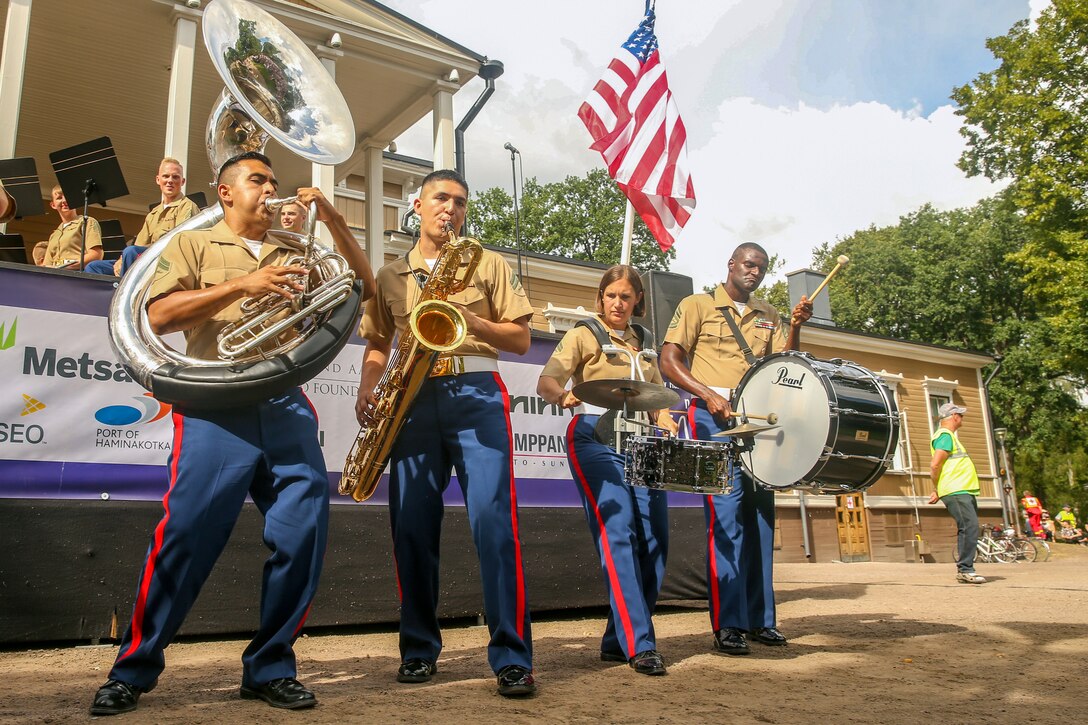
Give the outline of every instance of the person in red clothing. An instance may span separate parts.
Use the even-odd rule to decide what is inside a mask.
[[[1029,528],[1037,535],[1041,535],[1043,528],[1041,521],[1043,508],[1042,510],[1041,502],[1033,495],[1031,491],[1025,491],[1024,495],[1021,500],[1021,504],[1028,517]]]

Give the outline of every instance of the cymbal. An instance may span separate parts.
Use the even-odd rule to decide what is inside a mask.
[[[753,436],[759,433],[781,427],[777,425],[759,425],[752,423],[748,423],[740,425],[728,430],[713,434],[713,437],[729,437],[734,436],[738,437]]]
[[[628,412],[657,410],[667,408],[679,401],[679,396],[676,392],[662,385],[639,380],[623,379],[599,379],[583,382],[572,389],[573,395],[587,403],[610,409],[622,409],[626,400]]]

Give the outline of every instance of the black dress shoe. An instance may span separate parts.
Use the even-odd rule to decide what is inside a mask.
[[[715,632],[714,645],[715,650],[730,655],[745,655],[749,654],[749,645],[742,630],[735,628],[724,628]]]
[[[653,650],[648,650],[639,653],[632,657],[629,664],[637,672],[641,674],[653,676],[665,675],[667,672],[663,659],[657,651]]]
[[[628,658],[620,651],[601,651],[600,656],[601,661],[606,662],[611,662],[628,663]]]
[[[138,700],[141,694],[152,689],[154,685],[146,691],[140,688],[118,680],[110,679],[98,690],[90,710],[91,715],[106,716],[120,714],[136,710]]]
[[[509,665],[502,668],[497,674],[498,690],[499,694],[506,697],[516,697],[532,695],[536,690],[535,682],[531,671],[519,665]]]
[[[430,681],[435,673],[437,673],[437,667],[435,663],[426,660],[418,659],[411,659],[401,663],[396,678],[398,682],[407,683],[421,683]]]
[[[787,644],[787,639],[776,627],[765,627],[757,629],[752,635],[752,638],[765,645],[772,646],[783,646]]]
[[[260,699],[273,707],[287,709],[300,709],[312,707],[317,704],[317,700],[313,693],[305,687],[295,678],[278,678],[258,686],[252,687],[243,685],[240,689],[241,699]]]

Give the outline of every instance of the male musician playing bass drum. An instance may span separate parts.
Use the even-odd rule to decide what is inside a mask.
[[[773,306],[752,296],[767,272],[768,254],[759,244],[745,243],[737,247],[728,263],[728,278],[710,294],[694,294],[681,301],[669,326],[661,353],[661,370],[666,377],[693,396],[687,419],[694,438],[718,441],[712,435],[732,426],[730,397],[745,372],[757,358],[775,352],[799,349],[800,326],[811,317],[812,305],[804,296],[792,311],[788,338],[784,335],[780,316]],[[730,494],[704,497],[704,508],[708,529],[707,579],[709,608],[717,651],[733,655],[748,654],[749,648],[745,633],[749,631],[756,640],[767,645],[786,645],[786,638],[777,630],[772,575],[774,521],[774,493],[759,487],[734,462],[731,479],[733,490]],[[737,326],[739,337],[733,330],[730,320]]]
[[[390,454],[389,498],[395,565],[401,597],[400,636],[401,663],[396,680],[407,683],[427,682],[435,675],[442,645],[437,613],[439,590],[439,540],[444,507],[442,496],[450,481],[451,469],[456,469],[480,563],[486,617],[490,635],[488,660],[498,679],[498,693],[504,696],[523,696],[535,693],[529,616],[523,572],[512,461],[513,438],[509,415],[510,399],[497,367],[498,350],[524,354],[530,346],[529,318],[534,314],[518,279],[501,256],[485,249],[468,288],[447,299],[464,313],[468,335],[455,354],[443,356],[417,394]],[[427,277],[449,239],[447,227],[459,231],[465,220],[469,187],[457,171],[438,170],[425,177],[414,208],[420,219],[420,239],[405,257],[385,265],[377,275],[377,297],[366,306],[359,334],[368,340],[356,410],[360,425],[369,425],[376,401],[374,390],[387,366],[395,334],[403,334]]]

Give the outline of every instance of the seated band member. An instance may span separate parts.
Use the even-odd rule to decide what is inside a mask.
[[[165,666],[164,651],[176,634],[228,540],[248,494],[264,516],[263,540],[272,552],[264,567],[258,632],[242,655],[241,698],[263,700],[273,707],[295,709],[314,706],[315,695],[298,682],[293,643],[301,631],[318,584],[327,538],[329,487],[314,410],[298,387],[259,403],[216,410],[198,410],[179,405],[173,406],[174,440],[169,461],[169,487],[163,501],[165,514],[156,528],[141,571],[133,614],[106,684],[99,688],[90,711],[94,715],[112,715],[134,710],[141,694],[152,690]],[[180,233],[170,241],[159,259],[149,293],[148,319],[155,334],[184,330],[189,356],[215,359],[217,332],[240,316],[242,300],[274,293],[288,298],[303,288],[288,275],[306,273],[302,267],[282,266],[296,252],[268,233],[275,218],[264,202],[275,195],[277,183],[266,157],[253,151],[229,159],[219,172],[217,192],[224,211],[224,220],[210,229]],[[363,284],[363,300],[373,295],[374,283],[369,265],[342,216],[318,189],[299,189],[300,196],[317,202],[321,220],[327,224],[336,245]]]
[[[83,216],[69,207],[62,188],[58,185],[53,187],[49,206],[57,212],[62,222],[49,238],[42,266],[53,268],[80,269],[81,253],[84,266],[102,257],[101,229],[98,221],[92,217],[87,216],[86,233],[86,245],[83,244],[82,222]]]
[[[124,248],[119,258],[115,261],[99,260],[87,265],[86,272],[123,276],[140,255],[151,245],[179,224],[195,215],[199,210],[196,204],[184,196],[185,177],[182,165],[177,159],[166,157],[161,162],[155,180],[161,192],[161,201],[146,215],[144,223],[133,244]]]
[[[479,559],[487,624],[490,634],[488,658],[502,696],[522,696],[534,693],[530,619],[524,580],[512,459],[513,436],[509,416],[509,394],[498,372],[498,350],[524,354],[530,346],[529,319],[534,312],[518,280],[502,256],[486,249],[468,288],[448,298],[464,313],[469,336],[453,354],[444,355],[416,396],[390,454],[389,501],[395,562],[401,600],[399,682],[428,682],[436,672],[442,644],[437,612],[439,589],[439,541],[444,508],[442,496],[456,470]],[[356,411],[360,423],[368,426],[376,401],[373,390],[385,372],[395,336],[402,334],[432,267],[448,241],[447,225],[460,231],[465,219],[469,192],[466,181],[455,171],[440,170],[426,176],[414,207],[421,220],[420,239],[407,255],[384,266],[377,275],[377,298],[366,306],[359,332],[367,341]]]
[[[33,264],[37,266],[44,266],[44,259],[48,245],[47,241],[37,242],[32,249],[32,254]]]
[[[542,371],[536,392],[547,402],[577,412],[567,430],[567,454],[574,483],[582,499],[590,531],[598,552],[611,607],[601,645],[601,660],[627,662],[637,673],[663,676],[667,669],[657,649],[652,617],[664,575],[668,545],[668,517],[666,491],[629,486],[624,483],[624,455],[595,436],[600,409],[590,412],[565,384],[569,380],[573,386],[588,380],[630,378],[630,357],[605,354],[592,329],[578,325],[566,333]],[[630,266],[616,265],[607,270],[600,281],[596,303],[598,318],[612,345],[629,348],[635,354],[643,349],[645,329],[638,330],[629,323],[632,316],[645,314],[642,282],[637,271]],[[644,380],[661,384],[661,374],[653,361],[638,359]],[[666,409],[652,415],[659,425],[675,435],[676,425]]]
[[[804,296],[792,311],[788,341],[783,332],[780,316],[773,306],[752,296],[767,272],[768,256],[761,246],[748,242],[737,247],[728,263],[728,278],[710,294],[694,294],[681,301],[669,326],[661,353],[661,370],[668,379],[694,396],[687,416],[693,437],[703,440],[720,440],[712,436],[732,426],[730,396],[750,365],[744,351],[745,341],[755,357],[799,347],[801,325],[811,317],[812,307]],[[716,651],[738,656],[749,653],[746,631],[764,645],[786,645],[786,639],[777,629],[773,584],[774,492],[757,486],[738,464],[732,465],[732,493],[704,498],[704,509],[708,530],[708,598]],[[737,323],[741,340],[732,331],[725,314]]]
[[[286,231],[302,234],[305,233],[305,229],[308,216],[308,210],[303,205],[296,202],[292,202],[284,205],[280,208],[279,220],[281,228]]]

